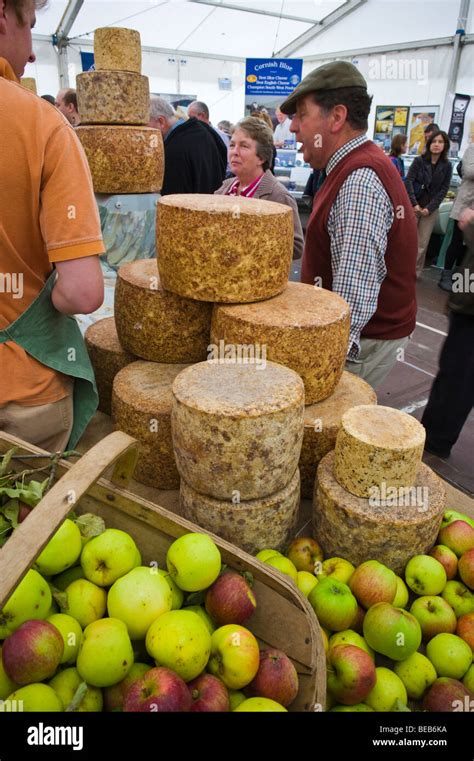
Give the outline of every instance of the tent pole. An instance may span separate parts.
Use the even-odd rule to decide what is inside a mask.
[[[470,0],[461,0],[458,20],[451,57],[450,67],[445,97],[441,113],[440,125],[447,128],[449,124],[453,99],[456,90],[456,86],[459,69],[461,50],[461,37],[465,36],[467,18],[469,14]]]

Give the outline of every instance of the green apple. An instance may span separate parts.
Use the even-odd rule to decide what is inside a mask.
[[[211,635],[216,630],[216,626],[209,615],[203,607],[199,605],[193,605],[191,606],[186,606],[185,610],[196,613],[201,619],[204,623],[206,627]]]
[[[440,677],[449,677],[455,679],[461,680],[471,665],[472,661],[472,651],[469,645],[462,639],[456,635],[447,633],[440,633],[430,640],[426,647],[426,653]]]
[[[405,686],[409,699],[420,700],[426,691],[434,682],[437,678],[436,670],[429,659],[419,652],[413,652],[406,660],[395,663],[394,667],[394,671],[400,678]]]
[[[410,589],[418,595],[437,595],[441,593],[445,586],[447,581],[447,575],[444,567],[440,562],[430,555],[416,555],[410,559],[405,568],[405,576],[406,582]]]
[[[460,581],[452,580],[447,582],[441,596],[452,607],[457,619],[464,615],[474,612],[474,593],[464,584]]]
[[[91,539],[82,550],[81,563],[86,579],[102,588],[108,586],[134,568],[138,559],[138,548],[130,535],[123,531],[117,529],[109,528],[99,535]]]
[[[417,650],[421,643],[422,635],[420,624],[412,614],[400,608],[396,608],[388,603],[382,602],[374,605],[368,610],[364,619],[363,629],[364,637],[370,647],[376,651],[396,661],[404,660]]]
[[[164,569],[158,569],[158,573],[165,579],[171,590],[172,594],[172,603],[171,610],[177,610],[181,608],[183,604],[184,599],[184,595],[183,591],[179,588],[172,578],[168,570]]]
[[[58,613],[48,617],[47,621],[55,626],[61,634],[64,642],[64,649],[63,656],[61,660],[61,664],[70,664],[75,663],[83,635],[81,627],[76,619],[69,615]]]
[[[462,681],[464,685],[470,692],[474,694],[474,662],[466,672],[464,676]]]
[[[187,682],[197,677],[205,668],[209,659],[211,647],[211,636],[202,619],[194,613],[185,609],[165,613],[155,620],[150,626],[146,636],[146,645],[148,653],[155,659],[157,666],[163,666],[172,670]]]
[[[363,702],[377,712],[389,712],[393,710],[397,700],[401,701],[406,706],[408,697],[405,686],[399,676],[389,669],[385,667],[376,667],[376,684]]]
[[[251,682],[257,674],[260,664],[260,653],[257,641],[252,633],[243,626],[230,624],[218,628],[211,637],[211,654],[208,664],[208,671],[223,681],[227,688],[240,690]]]
[[[256,558],[262,562],[266,562],[266,560],[275,555],[281,555],[283,554],[278,551],[273,549],[263,549],[257,553]]]
[[[197,533],[189,533],[180,537],[172,543],[168,549],[166,560],[168,569],[172,578],[180,589],[189,592],[194,592],[203,590],[210,586],[217,578],[221,569],[221,557],[220,552],[213,540],[207,534]]]
[[[80,531],[76,524],[68,518],[61,525],[44,548],[36,560],[35,564],[35,568],[43,575],[49,576],[58,574],[71,567],[77,562],[82,550],[82,544]]]
[[[8,676],[3,666],[3,662],[0,647],[0,700],[4,700],[13,692],[20,687]]]
[[[244,700],[235,710],[235,712],[287,712],[287,709],[275,701],[271,699],[260,697],[255,697]]]
[[[319,580],[325,578],[335,579],[344,583],[347,585],[355,570],[355,566],[345,559],[338,557],[331,557],[322,562],[320,573],[315,572]]]
[[[441,529],[458,520],[465,521],[474,528],[474,519],[463,513],[453,510],[447,510],[444,514],[441,525]]]
[[[293,563],[287,558],[281,555],[275,555],[268,558],[264,563],[274,568],[290,578],[293,582],[297,583],[297,570]]]
[[[339,705],[339,704],[330,709],[330,712],[374,712],[374,709],[363,703],[358,703],[360,704],[349,706]]]
[[[397,590],[394,598],[391,604],[395,607],[401,608],[405,608],[408,603],[409,599],[409,594],[408,589],[405,583],[401,577],[397,576],[396,578],[397,582]]]
[[[347,629],[334,634],[330,637],[328,645],[329,645],[328,649],[330,650],[335,646],[341,644],[349,644],[363,649],[373,660],[375,657],[374,651],[368,645],[364,638],[356,632],[350,629]]]
[[[309,601],[315,612],[320,624],[327,627],[333,631],[341,631],[350,628],[358,610],[357,600],[349,589],[348,585],[334,578],[322,578],[309,595]]]
[[[133,650],[126,626],[122,621],[112,618],[105,618],[93,622],[85,628],[76,664],[77,669],[82,679],[89,684],[96,687],[107,687],[122,681],[128,673],[133,663]]]
[[[106,605],[107,595],[105,590],[89,581],[85,579],[78,579],[70,584],[66,590],[66,600],[65,604],[61,605],[61,612],[69,615],[76,619],[83,629],[93,622],[103,617],[106,611]]]
[[[45,618],[47,619],[48,618],[55,614],[59,613],[59,606],[53,597],[51,605],[49,609]]]
[[[246,700],[246,696],[243,692],[236,690],[228,690],[229,696],[230,708],[231,712],[235,711],[240,704]]]
[[[52,581],[53,586],[61,591],[65,591],[68,586],[74,581],[78,579],[85,578],[83,570],[79,564],[70,568],[58,575],[53,578]]]
[[[16,710],[16,711],[44,713],[45,712],[63,712],[63,707],[62,702],[53,689],[48,685],[41,683],[33,683],[17,690],[8,696],[7,700],[3,702],[2,710],[6,712]]]
[[[317,585],[318,581],[314,574],[306,571],[297,571],[297,584],[298,588],[307,599],[314,588]]]
[[[455,613],[449,604],[441,596],[425,596],[415,599],[410,609],[410,611],[417,619],[421,627],[423,640],[427,641],[437,634],[443,632],[454,633],[457,625]]]
[[[76,668],[72,667],[59,672],[48,682],[49,686],[53,689],[61,701],[64,711],[67,709],[74,697],[78,688],[83,682],[83,681]],[[82,700],[74,711],[81,712],[101,712],[103,705],[102,689],[88,685]]]
[[[10,597],[0,612],[0,639],[4,639],[16,630],[24,622],[31,619],[45,619],[52,603],[52,595],[48,584],[36,570],[30,569]]]
[[[107,607],[109,616],[123,621],[127,627],[130,639],[143,639],[152,623],[161,615],[171,610],[172,604],[172,594],[171,589],[165,578],[157,572],[157,569],[145,566],[141,566],[133,569],[113,583],[108,593],[107,600]]]

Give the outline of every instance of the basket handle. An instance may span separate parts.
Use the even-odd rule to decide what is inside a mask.
[[[32,565],[37,557],[70,512],[74,509],[74,505],[103,474],[111,464],[116,463],[111,480],[117,485],[125,487],[133,473],[138,455],[137,441],[120,430],[112,433],[94,446],[77,461],[48,492],[28,516],[13,533],[0,551],[0,610]]]

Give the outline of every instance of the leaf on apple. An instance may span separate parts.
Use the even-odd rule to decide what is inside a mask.
[[[65,712],[75,712],[79,707],[84,699],[86,695],[88,690],[88,686],[86,682],[81,682],[76,691],[71,701],[67,707],[66,706]]]
[[[6,519],[10,522],[12,528],[14,529],[18,528],[19,524],[19,518],[20,504],[18,498],[11,498],[1,507],[1,511]]]
[[[253,574],[251,572],[247,571],[243,571],[241,574],[251,588],[253,588],[254,580]]]
[[[67,612],[69,607],[68,604],[68,596],[66,591],[62,591],[55,587],[51,584],[49,584],[50,589],[54,600],[58,605],[62,613]]]
[[[82,536],[89,539],[97,536],[103,533],[106,528],[105,521],[100,516],[90,513],[86,513],[74,519],[74,521],[78,527]]]
[[[199,605],[199,606],[204,605],[205,600],[207,591],[207,589],[188,594],[184,602],[182,607],[194,606]]]
[[[14,447],[8,450],[0,461],[0,478],[6,473],[12,457],[18,449],[17,447]]]

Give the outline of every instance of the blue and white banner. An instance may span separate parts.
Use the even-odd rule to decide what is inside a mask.
[[[289,96],[300,82],[302,77],[302,59],[246,59],[246,70],[245,93],[246,97],[272,96],[278,99],[282,100]]]

